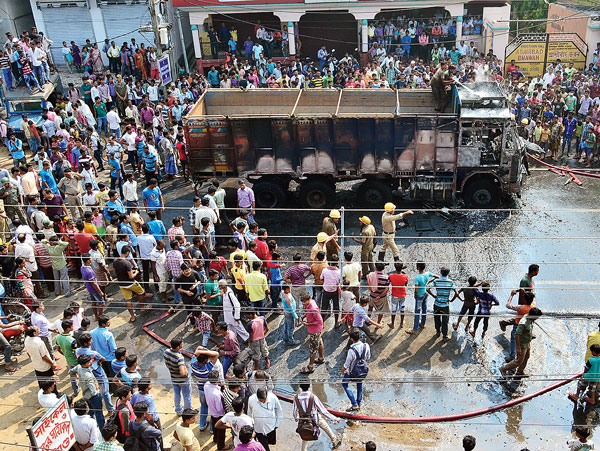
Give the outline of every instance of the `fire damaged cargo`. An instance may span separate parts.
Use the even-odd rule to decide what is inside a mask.
[[[357,194],[366,205],[379,206],[391,199],[393,190],[401,190],[408,198],[430,200],[451,204],[460,199],[471,208],[495,208],[508,194],[520,192],[524,171],[523,162],[524,154],[504,93],[496,83],[482,82],[454,88],[450,112],[436,113],[431,90],[346,89],[342,90],[312,89],[304,90],[286,89],[234,90],[208,89],[184,119],[191,169],[196,182],[217,176],[243,177],[252,181],[257,203],[264,208],[285,206],[290,180],[299,183],[300,197],[304,205],[314,208],[326,207],[335,202],[335,181],[362,180]]]

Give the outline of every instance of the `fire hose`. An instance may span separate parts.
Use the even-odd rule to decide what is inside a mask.
[[[354,414],[329,408],[327,409],[331,414],[340,418],[355,421],[378,423],[403,424],[433,423],[438,422],[448,422],[462,420],[496,412],[522,403],[552,391],[577,379],[584,373],[581,372],[530,393],[499,404],[471,411],[445,415],[417,417],[389,417],[362,415]],[[170,346],[169,342],[164,338],[160,336],[148,327],[168,317],[171,312],[167,311],[157,318],[145,323],[142,328],[150,336],[165,346]],[[293,403],[293,398],[289,396],[278,393],[274,390],[274,394],[281,400],[289,403]],[[189,358],[193,358],[193,354],[186,350],[182,350],[182,354]]]
[[[596,178],[600,178],[600,174],[597,174],[579,170],[574,169],[564,166],[558,166],[547,163],[540,159],[534,156],[529,153],[526,153],[527,156],[536,162],[543,165],[547,167],[549,171],[561,176],[569,175],[570,179],[566,182],[568,183],[572,181],[579,186],[583,183],[575,176],[577,175]]]

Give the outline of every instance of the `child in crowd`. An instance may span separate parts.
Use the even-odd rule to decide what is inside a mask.
[[[389,278],[391,285],[391,296],[390,300],[391,308],[391,322],[387,324],[393,330],[397,313],[398,311],[400,315],[400,323],[399,328],[403,329],[406,292],[406,287],[409,281],[408,276],[402,271],[407,267],[403,263],[397,262],[394,264],[396,272],[390,274]]]
[[[468,314],[467,323],[465,326],[465,331],[469,331],[470,325],[473,318],[476,306],[475,299],[474,289],[482,284],[478,283],[476,277],[470,276],[468,280],[469,286],[460,289],[457,296],[463,303],[457,322],[452,325],[455,331],[457,330],[465,314]],[[463,297],[460,296],[462,293]]]
[[[281,295],[284,317],[283,334],[283,341],[288,345],[296,345],[300,342],[294,339],[293,335],[295,324],[298,318],[296,311],[296,302],[291,292],[291,288],[288,284],[283,287],[283,292]]]
[[[249,347],[251,352],[255,370],[259,370],[259,363],[261,358],[265,358],[265,367],[266,369],[270,368],[269,351],[266,343],[265,336],[269,329],[264,316],[257,316],[255,311],[251,310],[248,314],[251,324],[251,331],[249,341]]]
[[[499,305],[499,301],[493,294],[489,293],[490,287],[489,283],[485,281],[481,282],[482,292],[474,288],[474,293],[477,300],[475,301],[479,306],[478,312],[474,322],[474,327],[470,334],[475,338],[476,331],[481,320],[483,320],[483,329],[481,337],[483,339],[488,328],[489,319],[491,310],[494,305]]]
[[[590,428],[586,425],[579,425],[574,427],[574,432],[577,438],[571,439],[567,441],[567,446],[570,451],[588,451],[594,449],[594,445],[592,441],[587,438],[590,436]]]
[[[588,392],[589,396],[586,395],[582,400],[594,406],[596,403],[596,393],[600,385],[600,344],[593,344],[590,348],[592,355],[585,364],[585,368],[583,376],[579,380],[577,386],[577,393],[569,393],[568,397],[573,401],[577,403],[580,395],[582,391],[590,390]]]
[[[342,312],[341,321],[345,326],[346,333],[348,334],[351,332],[353,321],[354,316],[351,310],[356,302],[356,297],[350,289],[349,283],[345,282],[342,287],[341,300],[342,298],[341,306]]]

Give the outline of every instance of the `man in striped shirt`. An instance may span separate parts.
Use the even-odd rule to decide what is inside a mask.
[[[458,295],[455,283],[450,279],[448,277],[450,270],[443,266],[440,271],[441,277],[433,280],[428,283],[427,293],[434,298],[434,318],[436,333],[436,338],[440,336],[440,332],[443,336],[443,341],[445,342],[449,341],[448,333],[449,311],[449,303],[453,301]],[[450,299],[451,292],[454,292],[454,296]],[[435,288],[435,295],[432,291],[432,288]]]
[[[181,351],[183,348],[183,340],[174,337],[171,341],[171,347],[164,351],[163,357],[170,374],[174,392],[175,412],[180,416],[184,409],[192,409],[191,388],[188,372],[188,369]],[[184,407],[181,406],[181,398],[183,394]]]
[[[299,403],[304,412],[311,417],[321,430],[325,432],[330,439],[333,445],[333,449],[339,448],[342,440],[340,436],[336,436],[332,431],[330,427],[323,417],[324,417],[337,424],[339,421],[335,416],[331,415],[316,395],[311,392],[310,387],[310,381],[307,379],[300,382],[300,386],[301,392],[294,397],[293,410],[293,417],[297,422],[300,418],[300,413],[298,407]],[[302,451],[306,451],[310,442],[302,440]],[[313,399],[312,411],[307,412],[311,396]]]

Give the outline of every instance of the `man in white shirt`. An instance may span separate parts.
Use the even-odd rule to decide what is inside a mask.
[[[546,73],[544,75],[542,80],[544,89],[546,89],[548,85],[552,83],[555,77],[553,70],[554,69],[550,67]]]
[[[36,326],[30,326],[25,331],[24,347],[32,362],[33,367],[38,381],[38,385],[42,388],[40,383],[42,381],[51,379],[54,375],[53,367],[54,363],[46,346],[46,345],[39,336],[41,330]]]
[[[127,176],[127,181],[123,185],[123,191],[125,203],[128,208],[128,213],[131,212],[131,207],[139,205],[138,204],[137,181],[135,181],[133,174],[129,173]]]
[[[121,122],[117,111],[117,107],[115,104],[107,114],[106,118],[111,135],[115,135],[117,138],[121,138],[120,125]]]
[[[161,295],[163,302],[167,302],[168,275],[166,267],[166,258],[165,243],[164,239],[159,239],[150,254],[150,258],[153,275],[154,284],[158,286],[158,291]]]
[[[97,422],[88,414],[89,408],[85,400],[82,399],[75,402],[74,409],[75,414],[71,418],[72,425],[76,441],[80,449],[84,449],[91,448],[95,443],[99,442],[99,431]]]
[[[254,420],[254,429],[256,433],[256,439],[262,444],[266,451],[270,451],[269,444],[276,444],[276,430],[283,419],[283,412],[278,398],[270,391],[263,387],[260,387],[257,392],[249,397],[248,404],[248,415]]]
[[[254,423],[251,417],[243,413],[244,406],[244,402],[242,398],[238,396],[239,397],[233,399],[232,404],[234,411],[226,413],[222,418],[217,421],[214,428],[221,429],[231,429],[233,437],[234,446],[238,446],[241,443],[239,439],[239,433],[243,426],[249,426],[254,427]]]
[[[150,102],[154,103],[158,102],[159,98],[158,90],[158,86],[155,86],[155,84],[154,80],[150,80],[148,88],[147,87],[148,98]]]
[[[149,292],[149,283],[151,267],[151,263],[152,253],[157,243],[155,237],[149,233],[150,230],[148,224],[142,224],[142,234],[138,235],[138,245],[140,252],[140,257],[142,261],[142,272],[146,290]]]
[[[34,71],[36,77],[41,85],[44,85],[47,81],[46,73],[43,66],[43,61],[47,60],[47,53],[43,50],[41,42],[38,42],[33,50],[31,54],[31,58]]]
[[[26,241],[26,234],[20,233],[17,237],[17,241],[14,248],[15,254],[15,258],[23,258],[25,262],[25,267],[31,272],[33,281],[34,279],[35,292],[39,294],[43,293],[43,289],[39,280],[38,268],[35,257],[35,253],[33,245]]]
[[[127,145],[128,162],[132,164],[132,169],[137,156],[136,149],[136,141],[137,135],[134,130],[131,126],[125,126],[125,132],[121,138],[120,142]]]
[[[340,422],[337,418],[330,414],[317,396],[310,391],[310,382],[307,380],[299,382],[301,392],[294,397],[293,410],[293,417],[297,422],[300,418],[300,414],[298,404],[306,415],[310,415],[318,425],[320,429],[324,431],[330,439],[333,445],[333,450],[341,445],[341,437],[335,435],[328,424],[323,417],[324,417],[335,423]],[[302,451],[306,451],[310,442],[302,440]],[[309,404],[312,396],[312,408],[309,412]]]
[[[249,333],[244,327],[240,318],[241,310],[241,306],[237,298],[232,289],[227,286],[227,280],[221,279],[218,283],[220,291],[221,291],[223,300],[223,307],[224,320],[227,325],[229,330],[233,331],[242,341],[247,341],[249,337]]]

